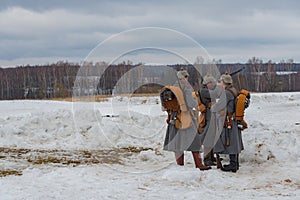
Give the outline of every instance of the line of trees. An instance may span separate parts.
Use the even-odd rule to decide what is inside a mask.
[[[13,68],[0,68],[0,100],[13,99],[41,99],[65,97],[70,97],[75,93],[79,95],[112,94],[113,90],[120,86],[125,87],[132,87],[143,86],[136,91],[149,91],[154,92],[151,87],[156,91],[160,88],[151,83],[171,75],[159,71],[159,66],[153,66],[155,73],[149,73],[144,70],[142,64],[134,65],[130,62],[107,66],[107,63],[85,63],[82,65],[65,62],[58,62],[50,65],[34,66],[20,66]],[[300,91],[300,63],[293,63],[293,60],[282,61],[278,64],[271,61],[265,62],[257,58],[253,57],[247,63],[225,64],[218,62],[216,65],[221,73],[229,72],[229,73],[241,68],[246,69],[233,76],[234,83],[240,88],[245,88],[254,92],[273,92]],[[186,68],[191,75],[189,81],[196,90],[200,87],[202,78],[192,65],[169,65],[174,69],[178,70],[182,67]],[[132,69],[136,69],[136,75],[132,74],[130,78],[119,81],[124,74]],[[140,76],[144,80],[138,80]],[[207,64],[203,67],[209,67]]]
[[[0,99],[42,99],[60,97],[66,97],[72,95],[72,90],[73,84],[75,80],[77,72],[80,66],[77,64],[73,64],[65,62],[58,62],[58,63],[49,65],[37,66],[21,66],[14,68],[0,68]]]
[[[234,78],[235,82],[241,87],[247,88],[248,90],[256,92],[279,92],[296,91],[300,91],[300,64],[294,63],[292,59],[286,61],[282,60],[280,63],[275,63],[270,60],[265,63],[260,59],[254,57],[249,59],[247,63],[239,66],[241,67],[245,67],[245,70],[241,73],[237,74]]]

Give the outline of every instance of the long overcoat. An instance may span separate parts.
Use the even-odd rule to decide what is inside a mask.
[[[207,85],[203,85],[200,91],[200,94],[201,102],[205,105],[206,109],[205,114],[205,118],[206,124],[200,136],[201,140],[201,144],[203,144],[204,148],[207,149],[213,149],[214,146],[216,142],[217,123],[216,114],[211,112],[211,105],[215,104],[217,100],[221,94],[222,89],[218,86],[213,88],[214,89],[208,89]]]
[[[200,136],[197,131],[197,124],[195,120],[194,119],[192,124],[189,128],[185,129],[177,129],[173,123],[168,124],[164,143],[164,150],[176,152],[189,151],[200,151],[201,144],[200,140]],[[187,106],[188,110],[197,109],[198,104],[196,99],[192,96],[192,88],[189,83],[184,81],[180,81],[180,83],[176,82],[174,86],[176,86],[180,87],[183,91],[185,102]],[[175,119],[171,116],[171,121]]]
[[[244,148],[243,144],[241,131],[238,127],[237,121],[234,120],[235,114],[235,98],[233,94],[227,89],[229,88],[234,94],[238,94],[235,88],[230,85],[225,90],[225,94],[224,92],[226,98],[222,98],[219,102],[212,106],[211,111],[216,113],[216,115],[220,117],[219,118],[218,123],[220,123],[224,124],[224,122],[228,113],[233,113],[233,119],[231,122],[231,128],[227,128],[229,127],[223,125],[223,128],[220,136],[216,143],[215,147],[214,148],[214,153],[225,154],[239,154]],[[222,114],[222,113],[226,113],[227,114]]]

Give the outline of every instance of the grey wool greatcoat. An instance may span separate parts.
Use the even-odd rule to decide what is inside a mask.
[[[189,151],[200,151],[201,144],[200,143],[200,136],[197,131],[197,125],[196,121],[193,121],[192,126],[186,129],[177,129],[174,124],[170,123],[169,125],[168,123],[164,144],[164,150],[176,152]],[[198,104],[196,99],[192,96],[192,88],[188,82],[180,81],[180,85],[178,82],[173,86],[179,86],[183,91],[184,96],[186,105],[187,105],[188,110],[192,110],[194,108],[198,109],[197,108]],[[172,121],[172,116],[171,119]]]
[[[216,142],[216,137],[217,123],[216,114],[211,112],[211,108],[210,108],[209,104],[215,104],[217,99],[219,98],[222,92],[222,88],[219,86],[217,86],[212,89],[208,89],[206,85],[203,85],[200,91],[200,97],[201,101],[205,106],[206,107],[205,118],[206,124],[200,136],[201,140],[201,142],[204,146],[204,147],[208,149],[212,149],[214,146]]]
[[[233,91],[233,93],[237,94],[237,92],[235,88],[230,85],[225,88],[225,92],[224,94],[226,98],[221,98],[219,102],[212,106],[211,111],[216,113],[220,112],[225,111],[226,115],[228,114],[226,113],[233,113],[233,119],[231,123],[231,128],[228,128],[224,125],[221,134],[216,143],[214,149],[214,153],[223,154],[239,154],[244,148],[242,140],[242,136],[241,131],[238,127],[237,121],[234,120],[235,112],[235,97],[227,90],[228,88]],[[220,115],[216,114],[222,119],[217,121],[220,123],[223,123],[226,118],[227,117],[223,114],[224,115]],[[226,144],[226,139],[229,139],[229,144]]]

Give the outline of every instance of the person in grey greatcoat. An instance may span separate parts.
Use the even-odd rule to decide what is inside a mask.
[[[230,163],[229,165],[225,165],[220,169],[223,171],[227,171],[236,172],[239,168],[239,154],[244,148],[242,138],[241,131],[238,127],[237,121],[234,120],[235,116],[235,99],[238,93],[238,91],[232,85],[233,82],[231,76],[228,74],[223,74],[220,79],[222,85],[224,89],[223,96],[220,101],[211,107],[211,111],[219,114],[222,118],[221,122],[224,125],[220,136],[214,148],[214,153],[223,154],[229,154]]]
[[[203,144],[204,148],[204,163],[206,166],[210,166],[215,165],[216,160],[213,153],[213,149],[215,141],[214,137],[216,136],[216,118],[214,114],[212,114],[210,109],[213,104],[216,103],[216,99],[217,99],[221,91],[220,92],[220,87],[217,87],[217,82],[215,78],[211,75],[209,74],[205,76],[204,76],[201,89],[200,90],[200,98],[202,103],[205,107],[206,108],[205,113],[205,126],[202,133],[201,134],[201,143]]]
[[[200,136],[197,130],[197,124],[194,119],[190,128],[184,129],[177,129],[174,123],[168,122],[168,126],[167,128],[166,135],[164,143],[164,150],[171,151],[175,152],[176,161],[178,165],[184,165],[184,151],[191,151],[192,153],[196,168],[198,168],[201,170],[207,170],[212,168],[202,165],[202,160],[200,156],[200,151],[201,145]],[[187,107],[190,112],[197,108],[198,104],[196,100],[192,95],[192,88],[188,82],[188,78],[189,74],[186,70],[182,70],[177,73],[178,80],[174,86],[180,87],[183,92],[184,97]],[[174,120],[171,115],[170,121]]]

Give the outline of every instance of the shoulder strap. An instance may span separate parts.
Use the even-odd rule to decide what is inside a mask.
[[[234,91],[232,89],[228,88],[225,89],[228,90],[233,96],[235,99],[238,95],[238,90],[235,86],[231,86],[235,88],[236,92],[235,94]]]
[[[195,96],[197,97],[198,105],[199,105],[203,104],[201,100],[201,95],[200,97],[199,91],[195,91]]]
[[[201,96],[198,90],[197,93],[195,90],[195,95],[197,100],[198,106],[198,111],[200,111],[202,113],[206,112],[206,108],[207,109],[205,105],[205,103],[204,105],[201,99]]]
[[[231,100],[235,102],[234,105],[234,109],[233,109],[235,113],[236,106],[236,102],[237,98],[238,94],[238,91],[235,87],[236,93],[230,88],[226,88],[227,92],[228,91],[233,95],[234,99],[233,100]],[[227,114],[231,115],[234,113],[229,113]],[[226,103],[229,104],[229,103],[230,102]],[[234,87],[233,85],[232,87]]]

